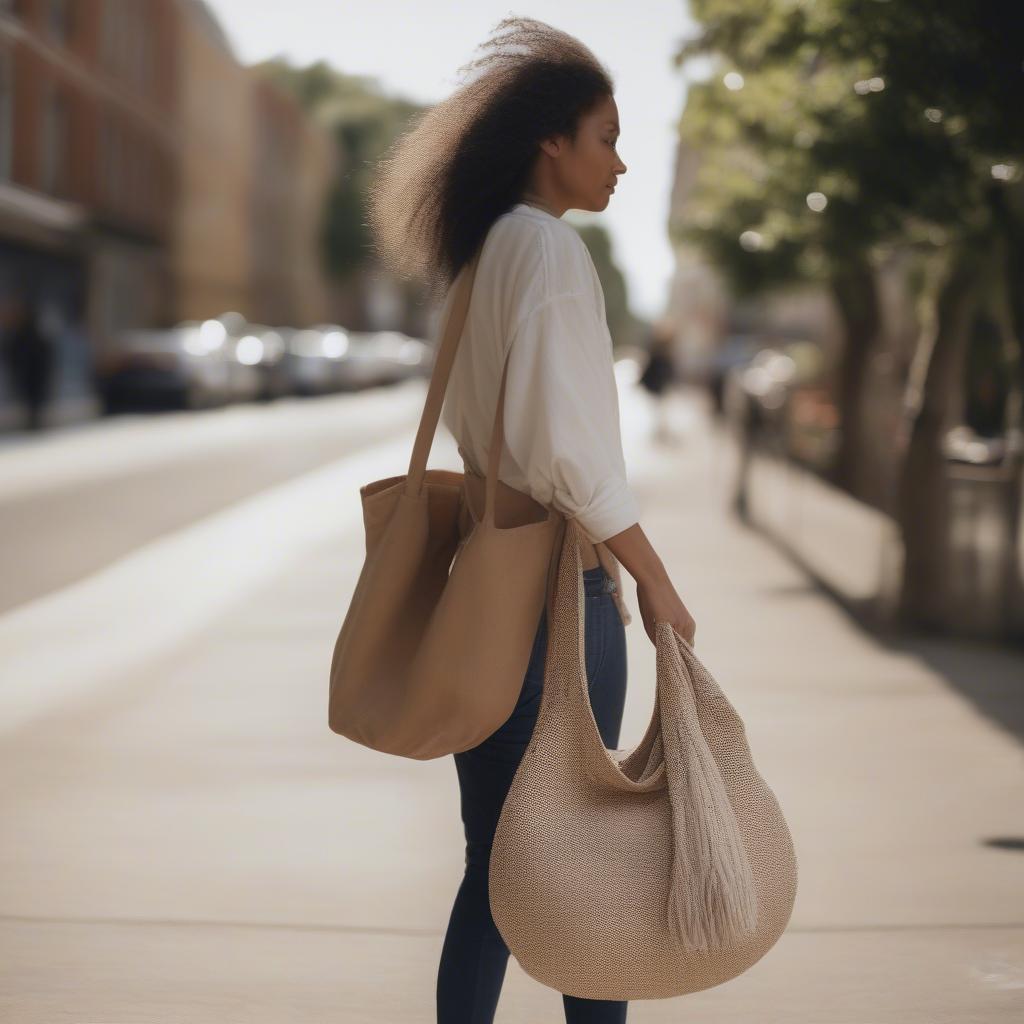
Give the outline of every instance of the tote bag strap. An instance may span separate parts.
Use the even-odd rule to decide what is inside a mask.
[[[442,409],[444,398],[460,340],[463,333],[481,252],[482,245],[460,273],[453,287],[452,302],[441,343],[436,355],[430,382],[409,465],[405,491],[408,496],[415,497],[421,493],[427,462]],[[493,523],[501,448],[504,442],[503,413],[509,353],[504,361],[489,449],[486,483],[484,521]]]

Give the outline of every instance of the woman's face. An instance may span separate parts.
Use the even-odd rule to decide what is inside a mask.
[[[564,138],[554,143],[542,143],[543,148],[551,155],[556,187],[566,208],[600,212],[607,207],[616,181],[627,169],[616,150],[619,127],[618,109],[613,97],[607,96],[580,118],[575,144]]]

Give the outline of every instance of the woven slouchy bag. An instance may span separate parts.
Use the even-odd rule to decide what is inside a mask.
[[[797,863],[790,833],[777,801],[753,763],[742,720],[686,640],[667,621],[656,624],[657,693],[651,723],[634,750],[606,750],[590,706],[584,647],[584,593],[577,523],[569,519],[549,586],[549,637],[541,704],[533,733],[503,805],[490,853],[489,892],[492,916],[508,948],[529,976],[563,993],[590,999],[621,1000],[668,998],[719,985],[748,969],[774,945],[789,921],[796,894]]]
[[[508,356],[502,373],[485,481],[475,474],[425,468],[467,312],[480,254],[479,249],[457,278],[444,336],[437,354],[407,474],[376,480],[360,488],[366,543],[365,560],[333,649],[327,718],[332,731],[383,752],[426,761],[477,746],[509,717],[520,695],[558,546],[563,516],[497,479],[503,440],[503,412]]]

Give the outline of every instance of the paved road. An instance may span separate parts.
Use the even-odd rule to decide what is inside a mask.
[[[273,410],[247,413],[264,464],[285,467],[258,480],[240,457],[210,456],[225,423],[216,416],[183,424],[196,453],[173,458],[173,486],[145,459],[124,461],[111,488],[135,509],[130,537],[95,554],[106,488],[93,480],[115,446],[104,431],[81,432],[77,459],[55,445],[45,477],[64,508],[47,512],[86,550],[62,578],[59,556],[32,582],[32,559],[23,559],[0,621],[0,1020],[14,1024],[68,1022],[226,1024],[431,1022],[438,954],[464,857],[452,760],[408,763],[366,750],[328,732],[325,717],[329,653],[363,556],[356,488],[371,478],[405,471],[422,392],[404,389],[357,404],[326,403],[311,435],[328,423],[339,450],[303,466],[291,461],[309,435]],[[1020,742],[1001,722],[1024,698],[1022,659],[987,646],[918,642],[886,647],[862,633],[768,543],[735,523],[724,509],[733,455],[694,403],[678,407],[679,445],[656,449],[646,443],[644,411],[628,388],[622,396],[627,459],[648,531],[698,622],[698,651],[744,717],[754,757],[790,821],[800,865],[800,888],[790,928],[762,961],[728,985],[679,999],[633,1003],[630,1021],[958,1024],[1019,1021],[1024,1015],[1024,794]],[[44,491],[23,460],[4,465],[4,552],[40,549]],[[653,705],[653,651],[637,614],[630,628],[630,692],[621,745],[639,741]],[[530,979],[511,961],[497,1018],[499,1024],[561,1020],[560,996]],[[160,446],[142,421],[126,431],[143,454]],[[431,465],[457,465],[454,446],[439,435]],[[78,494],[91,494],[78,534],[73,513]]]
[[[242,404],[202,413],[133,414],[90,422],[19,443],[16,437],[0,448],[0,534],[5,571],[0,578],[0,612],[87,576],[146,543],[251,496],[414,426],[418,417],[414,396],[423,393],[423,382],[409,381],[395,387],[313,400],[284,400],[265,405]]]

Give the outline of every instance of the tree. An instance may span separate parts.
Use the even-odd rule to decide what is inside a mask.
[[[601,284],[605,302],[606,318],[614,345],[635,344],[639,329],[639,324],[629,309],[628,289],[625,277],[615,262],[610,237],[604,227],[596,224],[590,224],[577,229],[591,256]]]
[[[710,163],[697,199],[704,208],[695,235],[738,287],[765,289],[790,280],[816,276],[830,287],[846,327],[840,402],[844,451],[839,468],[847,480],[861,455],[856,442],[864,360],[879,322],[870,261],[886,246],[911,247],[929,264],[931,316],[908,383],[898,507],[906,555],[902,609],[905,620],[932,625],[944,622],[949,522],[948,483],[941,442],[951,417],[956,383],[962,376],[964,345],[983,279],[994,274],[1016,295],[1022,259],[1019,187],[1024,146],[1024,119],[1019,117],[1021,10],[992,0],[965,5],[953,0],[886,2],[882,0],[778,0],[767,7],[751,0],[693,0],[691,10],[704,27],[700,37],[680,49],[679,60],[712,52],[731,68],[721,83],[711,83],[697,99],[697,115],[684,114],[684,141],[704,147]],[[1021,343],[1020,302],[1013,299],[1016,342]],[[799,207],[802,191],[807,205],[820,216],[810,217]],[[756,184],[738,179],[745,169]]]
[[[385,95],[374,79],[343,74],[322,61],[297,69],[279,58],[258,66],[297,98],[307,112],[331,131],[342,160],[341,172],[333,183],[327,200],[322,238],[326,268],[336,279],[344,280],[367,266],[371,257],[370,240],[364,214],[364,195],[376,161],[422,107],[405,100]]]

